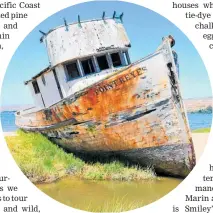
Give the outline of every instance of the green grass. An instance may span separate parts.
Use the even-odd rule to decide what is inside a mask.
[[[15,160],[25,175],[34,182],[50,182],[64,176],[69,173],[82,170],[84,166],[84,162],[79,159],[75,158],[72,154],[67,154],[61,149],[54,145],[46,138],[42,135],[37,133],[26,133],[20,130],[17,131],[18,136],[12,137],[5,137],[9,148]]]
[[[151,179],[155,178],[155,176],[154,172],[150,169],[141,169],[138,167],[132,167],[134,166],[129,167],[125,167],[122,163],[116,161],[111,163],[106,164],[102,164],[98,163],[90,165],[85,165],[83,172],[82,178],[92,180],[113,180],[126,181],[130,181],[146,179]]]
[[[42,182],[51,182],[56,180],[67,175],[73,175],[82,179],[97,180],[114,180],[127,181],[149,179],[155,179],[156,177],[154,172],[150,168],[144,169],[134,166],[128,167],[123,164],[119,162],[115,161],[111,163],[104,163],[106,164],[96,163],[92,164],[86,163],[79,158],[75,157],[73,154],[64,152],[64,150],[60,148],[56,145],[51,142],[45,137],[38,133],[28,133],[18,130],[17,132],[17,136],[9,136],[5,137],[8,146],[16,162],[19,166],[23,172],[31,181],[35,183]]]
[[[194,130],[191,132],[196,133],[209,133],[211,129],[212,128],[202,128],[200,129]]]
[[[112,200],[104,203],[104,205],[99,205],[99,206],[92,204],[92,203],[85,208],[83,209],[80,207],[76,206],[74,207],[80,209],[85,210],[91,212],[120,212],[127,211],[139,208],[143,206],[143,201],[139,202],[131,202],[128,200],[128,196],[122,196],[124,197],[115,198],[114,196]]]

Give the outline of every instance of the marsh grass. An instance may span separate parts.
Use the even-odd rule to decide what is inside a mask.
[[[34,182],[50,182],[64,176],[69,173],[83,169],[84,162],[74,157],[73,154],[67,154],[61,149],[57,146],[51,143],[47,138],[42,135],[38,133],[26,133],[18,129],[16,137],[5,137],[8,146],[15,160],[25,175]]]
[[[83,177],[84,179],[95,180],[110,180],[129,181],[154,179],[156,178],[155,173],[151,170],[153,169],[142,169],[139,167],[133,166],[129,167],[123,166],[125,165],[119,162],[115,161],[113,161],[115,162],[102,164],[98,163],[90,165],[85,165],[83,172]]]
[[[21,130],[17,130],[17,136],[9,136],[5,137],[8,146],[16,162],[25,175],[34,183],[43,182],[52,182],[58,179],[67,175],[74,175],[82,179],[95,180],[112,180],[129,181],[138,180],[155,179],[156,176],[152,169],[148,168],[147,169],[143,169],[137,166],[125,166],[124,164],[117,161],[114,161],[110,163],[95,163],[91,164],[85,162],[79,158],[75,157],[72,153],[67,153],[62,149],[48,140],[47,138],[42,135],[38,133],[27,133]]]
[[[209,133],[211,129],[212,128],[202,128],[200,129],[194,130],[191,132],[196,133]]]
[[[144,201],[138,202],[129,202],[128,197],[129,196],[125,195],[121,197],[113,197],[112,200],[106,202],[102,205],[99,206],[90,204],[85,208],[83,209],[90,212],[121,212],[131,210],[142,207],[144,205],[143,202]],[[77,205],[76,208],[79,208]]]

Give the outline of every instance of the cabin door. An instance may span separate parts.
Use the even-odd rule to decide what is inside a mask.
[[[53,72],[56,83],[58,89],[61,99],[63,99],[63,95],[59,82],[58,77],[56,73],[55,69],[53,69]]]

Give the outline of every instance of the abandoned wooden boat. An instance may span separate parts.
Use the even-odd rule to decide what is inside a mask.
[[[114,154],[147,167],[153,167],[157,172],[175,176],[186,177],[195,165],[195,155],[188,122],[179,87],[177,54],[172,49],[175,42],[172,36],[165,37],[161,44],[154,53],[131,64],[128,50],[131,46],[122,22],[122,15],[118,16],[114,13],[113,18],[105,18],[87,21],[80,22],[67,24],[51,30],[47,33],[43,33],[41,40],[45,45],[51,65],[24,83],[29,87],[36,107],[16,112],[16,124],[22,129],[42,133],[53,141],[71,152],[81,152],[104,156],[108,154]]]

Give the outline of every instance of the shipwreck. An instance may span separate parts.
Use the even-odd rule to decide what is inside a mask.
[[[115,13],[108,19],[103,12],[103,18],[86,21],[81,21],[79,15],[77,23],[68,24],[65,19],[63,25],[51,30],[47,33],[42,32],[41,42],[45,45],[49,59],[49,66],[24,83],[30,90],[35,103],[35,107],[16,112],[16,125],[26,131],[40,132],[62,147],[72,152],[87,153],[102,156],[114,154],[146,167],[153,167],[156,172],[174,176],[186,177],[195,165],[195,154],[188,121],[179,86],[178,71],[178,59],[177,54],[172,48],[176,43],[172,36],[165,37],[158,48],[146,57],[132,63],[128,52],[131,45],[123,24],[123,14],[119,15]]]

